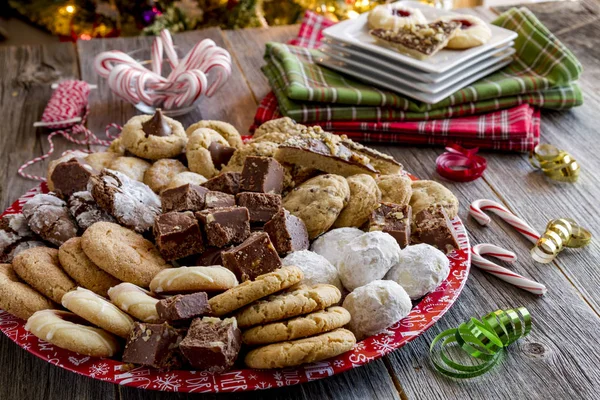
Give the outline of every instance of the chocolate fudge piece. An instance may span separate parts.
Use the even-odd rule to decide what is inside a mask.
[[[270,193],[280,194],[283,188],[284,170],[277,160],[271,157],[262,157],[250,156],[245,159],[241,177],[240,186],[242,191]]]
[[[163,136],[169,136],[172,134],[172,130],[169,124],[163,115],[161,109],[156,109],[154,115],[148,120],[142,124],[142,129],[145,134],[145,138],[151,136],[149,135],[165,137]]]
[[[170,321],[180,321],[187,320],[205,315],[210,315],[211,311],[211,308],[208,302],[208,297],[206,292],[199,292],[197,293],[183,295],[179,294],[162,300],[156,304],[156,309],[161,320]]]
[[[228,248],[207,247],[205,251],[197,256],[193,261],[193,265],[198,266],[203,266],[222,265],[222,252],[227,250]]]
[[[442,206],[435,206],[418,212],[414,218],[416,228],[411,239],[417,243],[425,243],[433,246],[444,252],[449,253],[455,249],[459,248],[458,243],[453,231],[452,224],[445,210]]]
[[[237,172],[224,172],[210,179],[201,185],[209,190],[222,192],[234,195],[240,191],[240,183],[241,173]]]
[[[174,328],[167,323],[159,324],[151,324],[135,322],[133,330],[128,339],[122,358],[123,362],[143,365],[163,369],[168,369],[179,368],[181,363],[177,353],[177,347],[182,339],[183,331]]]
[[[264,226],[264,230],[269,236],[277,252],[281,255],[285,255],[294,251],[305,250],[309,248],[309,239],[307,229],[303,221],[299,218],[291,214],[286,210],[282,208]]]
[[[217,318],[206,317],[193,320],[186,336],[180,343],[180,350],[193,368],[206,371],[213,373],[220,373],[226,371],[233,365],[236,360],[241,347],[241,331],[237,326],[237,322],[235,318],[227,318],[223,320]]]
[[[215,191],[207,191],[205,199],[205,208],[217,208],[230,207],[235,206],[235,198],[233,195],[221,192]]]
[[[188,211],[186,212],[171,212],[163,214],[156,218],[153,230],[157,247],[165,260],[173,260],[185,257],[194,254],[202,252],[204,249],[202,234],[197,220],[192,212]]]
[[[223,247],[229,244],[243,242],[250,234],[250,226],[248,209],[243,207],[228,207],[224,208],[207,209],[196,213],[196,216],[200,222],[206,238],[207,245],[217,247]]]
[[[210,144],[208,149],[210,153],[213,164],[217,169],[221,169],[223,165],[227,165],[229,161],[235,152],[236,148],[223,145],[215,141]]]
[[[73,193],[86,190],[87,184],[89,179],[95,172],[90,165],[79,162],[75,157],[67,161],[63,162],[56,165],[50,177],[54,187],[54,192],[60,197],[67,200]]]
[[[275,248],[271,242],[267,233],[263,232],[254,232],[241,244],[222,253],[223,266],[235,273],[237,277],[240,281],[253,280],[258,276],[273,271],[283,265]]]
[[[252,223],[264,223],[270,220],[279,210],[282,204],[282,199],[280,195],[267,193],[244,192],[236,194],[236,201],[238,206],[245,207],[249,209],[250,221]]]
[[[205,197],[209,190],[204,187],[192,184],[186,184],[181,186],[165,190],[160,195],[161,199],[162,211],[164,213],[174,211],[199,211],[205,208]]]
[[[373,210],[369,218],[369,231],[382,231],[389,234],[396,239],[401,248],[403,248],[409,245],[411,232],[411,207],[408,205],[399,205],[392,203],[382,202],[377,209]]]

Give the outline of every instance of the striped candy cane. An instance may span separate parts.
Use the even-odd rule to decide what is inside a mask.
[[[491,220],[489,216],[484,213],[484,211],[489,211],[499,216],[506,222],[512,226],[529,240],[535,244],[540,237],[540,235],[536,230],[523,220],[516,216],[505,207],[502,205],[494,201],[486,199],[479,199],[471,202],[469,213],[480,225],[487,225]]]

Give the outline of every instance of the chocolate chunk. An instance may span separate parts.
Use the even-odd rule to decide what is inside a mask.
[[[233,195],[221,192],[215,191],[210,191],[206,193],[205,202],[205,208],[219,208],[230,207],[235,206],[235,198]]]
[[[87,184],[89,179],[95,172],[90,165],[79,162],[77,158],[73,158],[67,161],[63,162],[56,165],[50,177],[53,184],[55,193],[60,197],[67,200],[73,193],[86,190]]]
[[[250,234],[249,214],[247,209],[243,207],[228,207],[224,208],[207,209],[196,213],[196,216],[200,222],[209,246],[222,247],[232,243],[242,243]]]
[[[241,173],[237,172],[224,172],[210,179],[201,185],[209,190],[222,192],[234,195],[240,191],[240,183]]]
[[[163,213],[175,211],[199,211],[205,208],[205,198],[206,194],[209,190],[201,186],[190,184],[184,184],[184,185],[170,189],[165,190],[160,194]]]
[[[221,373],[231,368],[236,360],[241,347],[241,332],[237,326],[237,322],[235,318],[227,318],[223,320],[217,318],[207,317],[194,319],[186,336],[180,344],[181,351],[193,368],[206,371],[213,373]]]
[[[205,266],[222,265],[222,252],[227,250],[227,249],[212,247],[207,247],[205,251],[197,256],[194,260],[193,265],[200,266]]]
[[[249,209],[250,221],[252,223],[264,223],[268,221],[278,212],[281,207],[282,201],[281,196],[277,194],[246,192],[236,194],[236,201],[238,206],[245,207]]]
[[[227,165],[229,161],[235,152],[236,148],[223,145],[217,142],[211,142],[208,149],[210,153],[213,164],[219,170],[223,165]]]
[[[234,272],[240,281],[253,280],[258,276],[272,271],[283,266],[276,250],[271,242],[267,233],[263,232],[254,232],[243,243],[222,253],[223,266]]]
[[[409,244],[411,232],[411,207],[408,205],[399,205],[385,202],[380,204],[378,208],[373,210],[369,218],[369,231],[382,231],[389,234],[395,238],[402,249]]]
[[[246,158],[241,175],[240,187],[242,191],[269,193],[273,193],[280,194],[283,188],[284,170],[280,163],[272,157],[259,157],[251,156]]]
[[[61,245],[70,238],[77,236],[78,227],[75,221],[71,216],[68,210],[66,202],[50,194],[37,194],[26,203],[22,208],[22,212],[26,219],[31,230],[45,240],[57,246]]]
[[[181,362],[177,353],[177,347],[182,339],[183,331],[175,328],[166,323],[160,324],[151,324],[135,322],[133,330],[128,339],[123,355],[122,360],[126,363],[130,363],[162,369],[169,369],[180,368]]]
[[[445,210],[442,206],[436,206],[423,210],[416,214],[415,219],[416,228],[411,240],[417,243],[425,243],[433,246],[447,253],[459,248],[458,242],[454,235],[452,224]]]
[[[103,221],[110,222],[117,222],[114,218],[100,207],[93,198],[90,192],[86,191],[81,191],[72,194],[68,201],[68,205],[70,213],[75,219],[80,229],[84,231],[94,223]]]
[[[157,136],[171,136],[172,130],[170,126],[164,117],[162,113],[161,109],[156,109],[154,115],[148,120],[142,124],[142,129],[144,132],[146,137],[149,137],[150,135]]]
[[[264,231],[268,234],[270,239],[279,255],[285,255],[294,251],[305,250],[309,248],[309,239],[307,229],[303,221],[299,218],[291,214],[286,210],[282,208],[275,214],[271,220],[264,225]]]
[[[185,257],[194,254],[202,252],[204,249],[202,234],[197,220],[192,212],[188,211],[186,212],[171,212],[163,214],[156,218],[154,226],[154,233],[156,244],[161,254],[165,260],[173,260]]]
[[[200,292],[186,295],[176,295],[160,301],[156,304],[156,309],[161,320],[169,321],[180,321],[187,320],[205,315],[210,315],[211,311],[211,307],[208,303],[208,297],[206,292]]]

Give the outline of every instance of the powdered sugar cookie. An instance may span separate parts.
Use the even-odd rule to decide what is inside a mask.
[[[335,286],[340,290],[342,290],[342,286],[338,274],[337,268],[332,265],[326,258],[314,252],[306,250],[302,250],[291,253],[281,260],[283,265],[295,266],[299,268],[303,271],[304,277],[302,283],[310,286],[318,284],[327,284]]]
[[[310,250],[324,257],[339,270],[340,264],[345,254],[345,249],[348,243],[365,232],[357,228],[337,228],[339,229],[334,229],[317,238],[312,244]]]

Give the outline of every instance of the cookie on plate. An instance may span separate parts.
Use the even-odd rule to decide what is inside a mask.
[[[449,41],[446,47],[450,49],[466,49],[482,45],[486,43],[491,39],[492,35],[490,27],[481,19],[475,16],[466,14],[461,15],[443,16],[437,20],[449,22],[450,21],[457,22],[461,24],[460,28]]]
[[[230,289],[238,285],[238,281],[235,275],[229,270],[221,266],[215,265],[213,266],[205,266],[183,267],[175,268],[164,270],[157,274],[152,280],[150,284],[150,289],[155,293],[191,293],[203,291],[218,292]]]
[[[168,185],[171,180],[180,173],[188,171],[188,169],[184,164],[177,160],[173,159],[160,159],[152,164],[152,166],[145,171],[143,182],[151,188],[156,193],[160,194]]]
[[[229,146],[236,148],[240,148],[243,144],[240,134],[234,126],[228,123],[222,121],[208,120],[203,120],[189,126],[186,131],[188,137],[191,137],[194,132],[199,129],[204,128],[209,129],[215,131],[226,140]]]
[[[412,181],[408,176],[396,174],[391,175],[382,175],[376,178],[377,184],[382,194],[381,202],[393,203],[399,205],[408,205],[412,194]]]
[[[294,120],[288,117],[284,117],[265,122],[258,127],[254,133],[253,138],[258,138],[269,133],[287,133],[299,131],[303,128],[307,128],[303,125],[297,124]]]
[[[231,147],[227,140],[216,131],[208,128],[198,128],[190,133],[188,143],[186,147],[186,154],[190,170],[207,178],[211,178],[218,174],[220,169],[229,162],[236,150],[234,147]]]
[[[155,305],[160,301],[152,293],[136,285],[127,282],[123,282],[109,289],[108,294],[110,300],[122,310],[140,321],[151,323],[157,323],[160,319]]]
[[[126,175],[130,178],[143,183],[145,172],[151,167],[150,163],[146,161],[136,157],[125,156],[121,156],[114,159],[107,167],[109,169],[121,172]]]
[[[22,282],[14,271],[10,264],[0,264],[0,308],[19,318],[26,320],[37,311],[55,308],[55,305],[48,299],[27,284]]]
[[[366,174],[357,174],[346,178],[350,191],[350,198],[347,205],[341,212],[333,225],[334,228],[347,227],[360,227],[367,221],[372,211],[378,206],[381,199],[381,192],[374,178]]]
[[[444,207],[448,215],[449,219],[453,219],[457,216],[459,203],[457,198],[451,191],[441,184],[437,182],[429,180],[420,180],[412,182],[412,194],[410,200],[413,216],[415,216],[420,212],[434,206],[439,205]]]
[[[73,237],[77,236],[78,227],[75,221],[70,214],[66,202],[51,194],[37,194],[23,205],[22,212],[26,219],[31,230],[45,240],[54,245],[59,246],[69,239]]]

